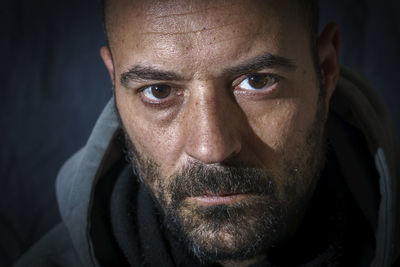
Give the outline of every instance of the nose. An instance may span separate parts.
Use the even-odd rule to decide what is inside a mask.
[[[188,115],[185,122],[187,132],[185,149],[187,155],[194,159],[207,164],[220,163],[236,155],[240,152],[242,147],[240,130],[240,110],[232,96],[222,90],[218,91],[211,88],[204,88],[197,94],[194,93],[188,104]]]

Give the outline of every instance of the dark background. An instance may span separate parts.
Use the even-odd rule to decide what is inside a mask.
[[[84,144],[101,110],[111,95],[111,85],[106,71],[97,52],[105,42],[102,26],[100,0],[14,0],[8,1],[2,0],[0,7],[0,137],[0,266],[8,266],[55,224],[59,219],[54,192],[54,179],[62,163],[75,151]],[[381,95],[395,121],[398,133],[400,128],[400,87],[399,83],[400,45],[400,9],[399,1],[351,1],[345,0],[333,1],[321,1],[321,26],[332,20],[340,25],[343,34],[342,63],[357,71],[368,79]]]

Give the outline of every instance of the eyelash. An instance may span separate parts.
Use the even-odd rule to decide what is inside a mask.
[[[180,95],[184,92],[178,85],[163,83],[155,84],[140,87],[136,92],[141,98],[143,103],[152,107],[161,108],[166,108],[176,103],[176,101],[170,100],[175,96]],[[151,100],[144,96],[144,91],[151,87],[155,87],[158,86],[169,86],[172,90],[171,94],[164,99],[161,99],[157,101]],[[242,75],[235,79],[232,84],[232,88],[235,89],[246,79],[249,79],[250,77],[259,75],[270,78],[276,80],[272,85],[267,88],[269,88],[275,85],[285,78],[277,74],[269,73],[251,73],[249,74]],[[240,91],[239,95],[240,94],[253,96],[261,94],[266,95],[276,90],[267,90],[263,89],[257,90],[252,91],[243,89],[239,89],[236,91]]]
[[[234,80],[233,84],[233,88],[235,88],[235,89],[243,82],[247,79],[250,79],[251,77],[260,76],[263,78],[273,79],[271,80],[275,81],[269,86],[266,88],[269,88],[280,82],[280,81],[284,79],[285,78],[281,76],[276,74],[270,73],[249,73],[251,74],[246,74],[239,77]],[[260,93],[261,92],[266,90],[263,87],[262,89],[254,90],[243,89],[239,89],[239,90],[249,92],[247,93],[251,93],[251,91]]]
[[[177,99],[169,99],[174,97],[175,96],[180,95],[184,92],[183,91],[179,85],[163,83],[157,83],[159,84],[154,84],[141,87],[141,88],[137,89],[135,93],[138,94],[143,103],[147,106],[152,108],[161,109],[165,109],[169,107],[174,105],[177,101]],[[145,97],[144,95],[144,91],[149,88],[151,87],[155,87],[156,86],[167,86],[171,87],[172,91],[172,92],[169,96],[164,99],[165,100],[161,99],[159,101],[149,100],[151,99]]]

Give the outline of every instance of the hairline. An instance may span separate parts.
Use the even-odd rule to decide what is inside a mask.
[[[306,22],[310,36],[311,41],[316,40],[318,34],[319,12],[319,0],[297,0],[298,7],[301,8],[306,18]],[[101,0],[102,10],[102,16],[103,26],[106,38],[107,44],[109,44],[107,15],[106,15],[108,7],[107,6],[111,0]]]
[[[314,67],[316,72],[318,85],[321,86],[322,80],[322,75],[320,69],[319,59],[318,54],[318,36],[319,14],[319,0],[296,0],[299,9],[303,9],[299,12],[304,13],[305,22],[307,29],[309,33],[309,41],[311,54]],[[106,39],[107,45],[110,46],[110,43],[108,31],[108,25],[106,13],[107,13],[107,5],[112,0],[100,0],[102,5],[102,18],[104,31]],[[325,92],[320,92],[323,94]]]

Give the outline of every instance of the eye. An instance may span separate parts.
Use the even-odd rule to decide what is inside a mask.
[[[150,85],[152,86],[145,87],[142,92],[145,97],[151,100],[156,101],[164,99],[170,96],[171,95],[173,90],[172,90],[171,86],[165,85]]]
[[[244,79],[237,85],[240,89],[247,90],[261,90],[270,87],[275,84],[278,80],[278,77],[275,76],[270,74],[253,74],[255,75],[246,76],[248,77]]]

